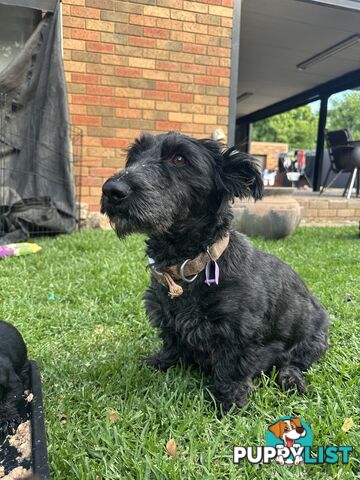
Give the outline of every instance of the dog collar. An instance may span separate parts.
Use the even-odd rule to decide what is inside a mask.
[[[169,297],[174,298],[183,294],[183,288],[174,281],[181,280],[187,283],[191,283],[197,278],[198,274],[205,270],[205,283],[209,286],[212,284],[218,284],[219,280],[219,268],[217,262],[227,247],[229,242],[229,234],[226,234],[224,237],[218,240],[210,246],[208,246],[206,252],[201,253],[192,259],[186,259],[183,263],[166,267],[161,270],[156,269],[155,261],[148,256],[148,262],[151,272],[158,282],[168,287],[169,291]],[[214,266],[214,278],[210,278],[210,271],[212,263]]]

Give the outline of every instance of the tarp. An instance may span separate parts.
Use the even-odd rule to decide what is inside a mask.
[[[61,51],[59,3],[53,13],[47,13],[41,21],[21,51],[0,74],[0,243],[7,243],[27,239],[32,232],[45,232],[64,233],[72,231],[76,225],[75,210],[75,200],[71,160],[72,156],[71,151],[66,88]]]

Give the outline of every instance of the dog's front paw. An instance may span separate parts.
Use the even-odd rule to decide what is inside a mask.
[[[160,354],[156,354],[154,355],[149,357],[145,359],[145,364],[148,366],[161,371],[165,371],[167,370],[174,365],[175,365],[175,362],[171,362]]]
[[[277,381],[284,391],[287,391],[293,389],[297,389],[299,393],[304,393],[307,389],[307,384],[303,374],[298,368],[290,365],[285,367],[280,368],[277,379]]]
[[[242,409],[248,402],[248,396],[251,389],[251,384],[247,382],[233,382],[229,384],[222,384],[218,383],[211,389],[215,399],[219,412],[219,416],[227,413],[233,406],[237,410]]]

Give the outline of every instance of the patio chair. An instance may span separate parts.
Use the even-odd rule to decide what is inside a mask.
[[[324,184],[320,192],[320,195],[327,188],[329,188],[342,173],[349,173],[349,178],[342,195],[345,196],[348,189],[347,198],[350,199],[356,176],[357,178],[356,196],[359,196],[360,180],[360,141],[353,141],[350,133],[348,129],[342,129],[340,130],[329,131],[325,130],[325,134],[330,160],[330,166],[325,179]],[[331,172],[336,174],[332,180],[327,184],[328,179]]]

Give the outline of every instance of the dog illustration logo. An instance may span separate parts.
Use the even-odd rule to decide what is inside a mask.
[[[278,454],[275,459],[278,464],[293,464],[297,465],[304,461],[303,455],[304,447],[306,446],[311,447],[312,443],[312,432],[309,425],[298,417],[282,417],[268,427],[268,430],[266,434],[266,445],[276,447]]]
[[[250,445],[233,446],[233,463],[238,464],[243,461],[247,461],[252,464],[268,464],[274,461],[281,465],[288,466],[300,465],[329,464],[339,463],[348,464],[350,455],[353,451],[353,446],[343,445],[338,446],[334,445],[329,446],[323,445],[313,447],[313,438],[312,431],[309,425],[299,417],[291,416],[279,418],[268,427],[266,431],[266,445],[248,446]]]

